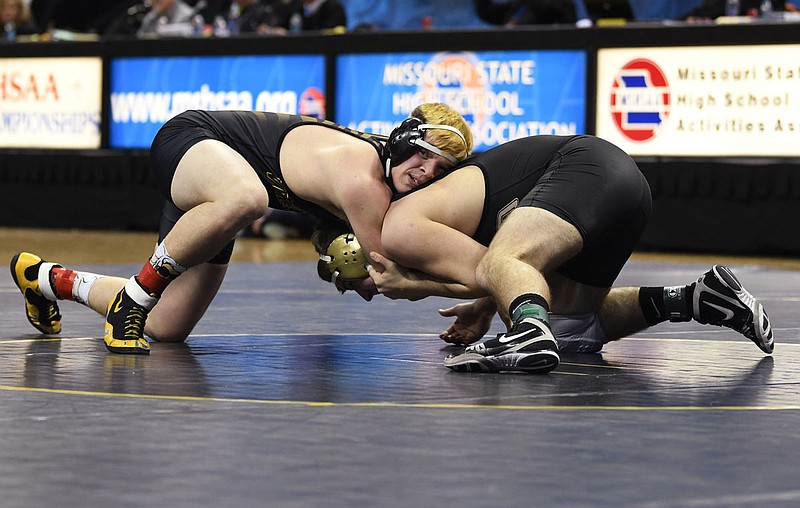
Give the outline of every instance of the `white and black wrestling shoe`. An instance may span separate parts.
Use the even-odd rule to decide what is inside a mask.
[[[541,321],[534,318],[526,318],[513,326],[510,331],[480,344],[467,347],[464,352],[448,356],[444,361],[445,366],[455,371],[462,372],[492,372],[515,371],[531,373],[546,373],[557,367],[560,361],[557,344],[548,326]]]
[[[694,319],[701,323],[727,327],[739,332],[751,340],[765,353],[771,354],[774,348],[773,335],[770,321],[761,303],[746,290],[729,268],[721,265],[714,265],[712,269],[705,273],[696,281],[692,301]]]

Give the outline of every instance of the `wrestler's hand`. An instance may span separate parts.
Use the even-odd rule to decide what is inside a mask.
[[[446,342],[457,345],[468,345],[480,340],[488,331],[491,327],[495,312],[494,301],[488,302],[483,299],[479,299],[472,302],[458,304],[447,309],[440,309],[439,314],[445,317],[456,317],[456,321],[440,334],[440,338]]]
[[[372,262],[369,271],[370,277],[374,282],[378,292],[391,299],[403,299],[415,301],[426,297],[428,294],[420,291],[414,282],[419,278],[415,276],[414,271],[396,263],[377,252],[370,252],[370,258]]]

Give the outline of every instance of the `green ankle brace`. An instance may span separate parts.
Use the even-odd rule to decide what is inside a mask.
[[[511,318],[512,322],[516,323],[527,317],[532,317],[545,323],[550,327],[549,313],[546,308],[538,304],[532,303],[526,303],[520,305],[515,309]]]

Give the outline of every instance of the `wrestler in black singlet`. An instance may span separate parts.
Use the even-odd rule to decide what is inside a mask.
[[[152,143],[150,156],[152,169],[158,188],[166,199],[159,232],[159,242],[164,238],[184,212],[175,206],[171,197],[171,185],[179,161],[194,144],[207,139],[217,140],[226,144],[243,156],[258,175],[268,194],[270,208],[310,213],[321,218],[331,218],[331,214],[318,205],[300,198],[293,193],[284,182],[279,161],[280,147],[287,133],[296,127],[309,124],[325,126],[362,139],[374,146],[379,157],[382,152],[381,137],[362,133],[331,122],[310,117],[263,112],[239,111],[206,111],[192,110],[180,114],[170,120],[159,130]],[[233,240],[211,262],[224,264],[229,261],[233,246]]]
[[[577,282],[598,287],[610,287],[635,248],[650,216],[652,203],[649,185],[632,159],[617,147],[599,138],[588,136],[535,136],[509,142],[462,162],[458,167],[477,165],[485,177],[486,195],[482,218],[473,238],[487,247],[504,218],[517,206],[531,206],[545,209],[575,226],[583,237],[584,245],[582,252],[560,267],[557,272]]]

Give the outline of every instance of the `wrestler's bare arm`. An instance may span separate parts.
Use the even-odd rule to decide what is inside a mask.
[[[389,289],[386,280],[376,280],[381,292],[391,297],[417,299],[427,296],[443,296],[457,298],[471,298],[486,295],[475,280],[475,269],[485,249],[457,231],[432,221],[424,220],[414,224],[392,225],[384,229],[383,244],[391,259],[403,266],[413,268],[413,271],[403,273],[391,283],[395,288]],[[463,242],[466,237],[470,242]]]
[[[281,165],[284,178],[290,189],[301,198],[316,203],[340,218],[350,223],[362,247],[384,252],[379,239],[384,215],[389,205],[391,193],[383,178],[383,168],[375,148],[365,141],[331,128],[313,125],[307,125],[293,129],[286,137],[281,148]]]
[[[461,298],[471,298],[487,295],[476,283],[475,270],[486,249],[470,237],[477,227],[482,212],[483,194],[483,180],[478,169],[464,168],[432,185],[398,200],[391,205],[384,221],[382,243],[390,259],[404,266],[412,268],[428,275],[427,279],[416,275],[404,281],[402,291],[429,292],[429,297],[434,295]]]
[[[352,182],[346,186],[341,186],[337,199],[342,211],[359,241],[365,253],[373,251],[384,253],[385,249],[382,245],[381,234],[384,218],[390,202],[391,194],[387,186],[381,181],[364,177],[357,182]]]

